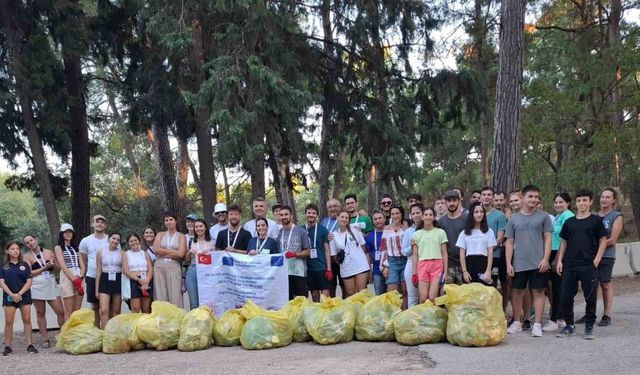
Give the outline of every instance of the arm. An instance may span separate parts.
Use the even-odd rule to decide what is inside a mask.
[[[49,270],[43,267],[39,268],[40,269],[33,270],[33,266],[32,257],[31,253],[29,253],[24,257],[24,261],[30,265],[31,273],[33,278],[34,277],[40,275],[45,271]]]
[[[609,241],[607,240],[606,236],[605,236],[600,239],[600,240],[597,254],[593,262],[595,267],[598,268],[607,246],[608,246]]]
[[[460,251],[460,255],[459,260],[460,258],[460,263],[463,274],[463,278],[466,283],[470,283],[471,279],[471,277],[467,269],[466,260],[466,249],[462,247],[459,247]]]
[[[173,258],[178,261],[185,257],[187,251],[187,247],[186,236],[180,234],[179,239],[179,248],[178,250],[173,252]]]
[[[549,259],[551,252],[551,245],[552,233],[550,232],[545,232],[544,235],[544,253],[543,258],[541,261],[538,266],[539,272],[546,272],[549,268]]]
[[[412,269],[412,274],[415,275],[417,274],[418,254],[418,247],[416,243],[414,242],[411,246],[412,252],[411,256],[412,256],[412,265],[413,271]]]
[[[326,242],[323,244],[326,261],[327,267],[327,271],[331,271],[331,257],[329,244],[330,243]]]
[[[509,276],[513,276],[514,272],[512,264],[514,249],[514,242],[513,238],[507,238],[506,241],[505,250],[507,269],[507,273]]]
[[[136,280],[137,279],[136,275],[132,272],[130,272],[128,264],[128,258],[125,253],[122,257],[122,271],[125,276],[132,280]]]
[[[151,258],[148,253],[145,252],[145,257],[147,261],[147,276],[145,280],[144,278],[144,282],[148,285],[151,281],[153,277],[153,262]]]
[[[623,228],[623,223],[622,216],[618,216],[615,220],[613,224],[613,225],[610,238],[606,240],[606,247],[611,246],[616,244],[621,233]]]
[[[488,280],[491,278],[491,274],[493,266],[493,253],[494,247],[489,245],[487,255],[487,267],[485,271],[485,279]]]
[[[504,244],[505,240],[505,231],[503,230],[499,230],[497,236],[496,241],[498,246],[502,246]]]
[[[61,272],[70,280],[73,280],[75,277],[71,270],[68,269],[65,264],[64,261],[61,248],[57,245],[54,249],[56,259],[61,268]],[[82,259],[81,256],[80,259]]]
[[[565,239],[561,239],[560,249],[558,251],[556,266],[556,274],[561,275],[563,271],[563,259],[566,252],[567,243]]]
[[[4,281],[4,279],[0,278],[0,287],[7,295],[11,296],[12,299],[15,299],[15,295],[8,287]]]
[[[96,268],[95,289],[95,294],[96,298],[99,298],[99,287],[102,271],[102,258],[101,260],[102,255],[102,251],[98,251],[96,255]]]
[[[441,247],[441,251],[444,267],[444,272],[446,272],[448,267],[448,258],[447,243],[445,242],[440,245]]]
[[[78,247],[79,248],[80,256],[79,258],[83,261],[85,265],[88,264],[88,257],[87,253],[88,251],[85,239],[82,239]],[[81,268],[81,274],[80,272],[81,277],[85,277],[86,275],[84,270],[83,272]],[[60,263],[61,267],[65,263]],[[70,278],[71,281],[74,278]]]
[[[153,247],[158,257],[168,257],[169,254],[173,252],[161,246],[162,239],[163,239],[165,232],[159,232],[156,236],[154,240],[154,244]]]
[[[44,253],[49,255],[49,258],[52,264],[53,264],[53,268],[50,270],[55,272],[57,271],[61,271],[61,269],[60,265],[57,260],[54,252],[48,249],[43,249]],[[81,252],[81,256],[82,258],[82,254]]]
[[[32,278],[28,278],[26,282],[17,294],[21,296],[22,298],[23,294],[30,290],[32,286]]]

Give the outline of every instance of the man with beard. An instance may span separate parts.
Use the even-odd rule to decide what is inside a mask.
[[[267,205],[265,199],[261,197],[257,197],[253,202],[252,207],[253,209],[254,219],[249,221],[244,224],[243,228],[251,234],[251,236],[256,237],[258,236],[256,229],[256,219],[261,218],[266,218],[267,212]],[[277,237],[280,226],[273,220],[267,218],[268,226],[268,237],[272,238],[277,240]]]
[[[448,266],[446,272],[445,282],[459,285],[464,283],[463,275],[460,263],[460,252],[459,248],[455,246],[459,235],[465,228],[466,224],[466,219],[467,213],[460,212],[460,195],[454,190],[445,192],[444,197],[447,208],[447,215],[442,217],[437,221],[442,229],[446,232],[448,241],[447,243],[448,257]]]
[[[104,216],[98,214],[93,217],[93,223],[94,233],[82,239],[79,245],[79,251],[84,261],[87,266],[87,270],[85,278],[87,302],[91,303],[96,317],[95,321],[99,324],[100,320],[99,311],[99,300],[96,298],[97,294],[95,289],[96,281],[96,256],[99,251],[107,251],[109,247],[108,237],[105,231],[107,226],[106,220]]]
[[[390,212],[391,207],[393,204],[393,198],[390,194],[386,193],[384,193],[380,201],[380,208],[381,212],[385,218],[385,225],[389,225],[391,216],[391,210]]]
[[[235,253],[246,254],[249,242],[252,237],[251,233],[240,226],[241,215],[242,209],[237,205],[231,205],[228,209],[228,215],[229,227],[220,231],[216,240],[215,246],[216,250],[231,252]]]
[[[328,216],[323,219],[321,223],[329,232],[328,240],[331,241],[333,238],[333,234],[338,228],[338,220],[337,218],[341,209],[341,205],[339,200],[334,198],[327,201],[326,205],[327,207]],[[344,284],[340,276],[340,268],[335,258],[331,258],[331,270],[334,276],[330,283],[330,287],[329,291],[331,297],[335,297],[338,284],[339,284],[342,291],[344,291]]]
[[[280,215],[282,226],[277,237],[281,251],[288,260],[289,278],[289,298],[290,300],[298,296],[302,296],[307,297],[308,293],[307,276],[307,259],[310,255],[310,243],[307,231],[304,227],[300,227],[293,224],[291,214],[292,210],[289,206],[283,205],[280,210]]]
[[[334,277],[331,267],[331,257],[328,237],[329,233],[327,229],[318,223],[318,207],[314,204],[308,204],[305,209],[306,218],[307,220],[306,227],[310,242],[310,255],[307,262],[308,270],[308,286],[314,302],[320,302],[320,293],[329,297],[330,283]]]
[[[210,234],[212,242],[215,244],[217,240],[217,237],[220,231],[228,228],[228,217],[227,208],[226,204],[222,203],[217,203],[214,208],[214,212],[213,215],[217,218],[218,222],[210,228]]]
[[[354,194],[347,194],[344,199],[345,207],[346,211],[349,213],[350,217],[351,228],[360,230],[365,236],[368,233],[373,229],[373,225],[371,219],[365,215],[361,215],[359,211],[358,206],[357,196]]]

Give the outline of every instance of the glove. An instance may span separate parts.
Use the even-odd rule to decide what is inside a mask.
[[[285,257],[288,259],[292,258],[296,258],[297,257],[297,253],[292,251],[288,251],[285,253]]]
[[[149,292],[146,288],[144,289],[141,288],[141,295],[144,297],[148,297],[150,296]]]
[[[333,272],[331,270],[327,270],[325,273],[325,277],[328,281],[332,281],[334,276],[333,277]]]
[[[412,278],[412,282],[414,286],[418,286],[419,280],[418,281],[418,276],[417,274],[413,274]]]
[[[82,278],[78,277],[77,277],[73,279],[72,283],[77,291],[78,291],[79,295],[84,295],[84,289],[82,285]]]

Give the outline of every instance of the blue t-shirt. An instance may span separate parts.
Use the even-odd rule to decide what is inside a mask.
[[[339,219],[335,218],[326,217],[321,221],[321,225],[325,227],[328,231],[330,233],[337,231],[339,227],[338,220]]]
[[[268,237],[264,240],[258,238],[258,237],[254,237],[249,240],[247,250],[257,250],[261,248],[260,254],[278,254],[279,252],[278,242],[272,238]]]
[[[317,241],[315,237],[316,231],[316,224],[312,227],[307,228],[310,244],[311,253],[307,263],[309,271],[326,271],[328,268],[326,262],[326,258],[324,245],[329,243],[328,237],[329,233],[327,229],[322,225],[317,225]]]
[[[368,233],[365,238],[365,245],[370,253],[370,258],[373,262],[373,275],[381,275],[380,266],[380,248],[383,232],[374,230]]]
[[[560,233],[564,224],[566,220],[574,216],[574,213],[569,210],[565,210],[565,211],[555,217],[553,223],[553,228],[554,230],[552,234],[552,250],[555,251],[559,250],[561,241]]]
[[[492,229],[497,239],[499,230],[504,232],[506,227],[507,221],[505,214],[501,211],[494,208],[487,215],[487,223],[489,228]],[[493,252],[494,258],[500,258],[502,255],[502,250],[500,247],[496,247]]]

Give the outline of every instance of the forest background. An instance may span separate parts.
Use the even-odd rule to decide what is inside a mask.
[[[597,192],[606,186],[620,187],[626,222],[623,240],[637,240],[640,212],[640,1],[604,0],[235,0],[42,0],[22,1],[0,0],[0,154],[6,166],[0,177],[0,241],[34,234],[50,247],[61,222],[71,222],[81,236],[89,233],[91,214],[105,214],[111,228],[128,234],[149,225],[161,229],[161,211],[195,212],[213,222],[212,209],[216,202],[240,203],[248,220],[252,198],[265,195],[270,204],[278,202],[295,206],[300,220],[306,203],[318,203],[323,212],[327,198],[357,193],[362,207],[371,211],[386,191],[402,202],[409,193],[418,192],[429,202],[454,184],[469,191],[487,184],[508,192],[533,182],[542,188],[545,205],[551,213],[554,192],[588,188]]]

